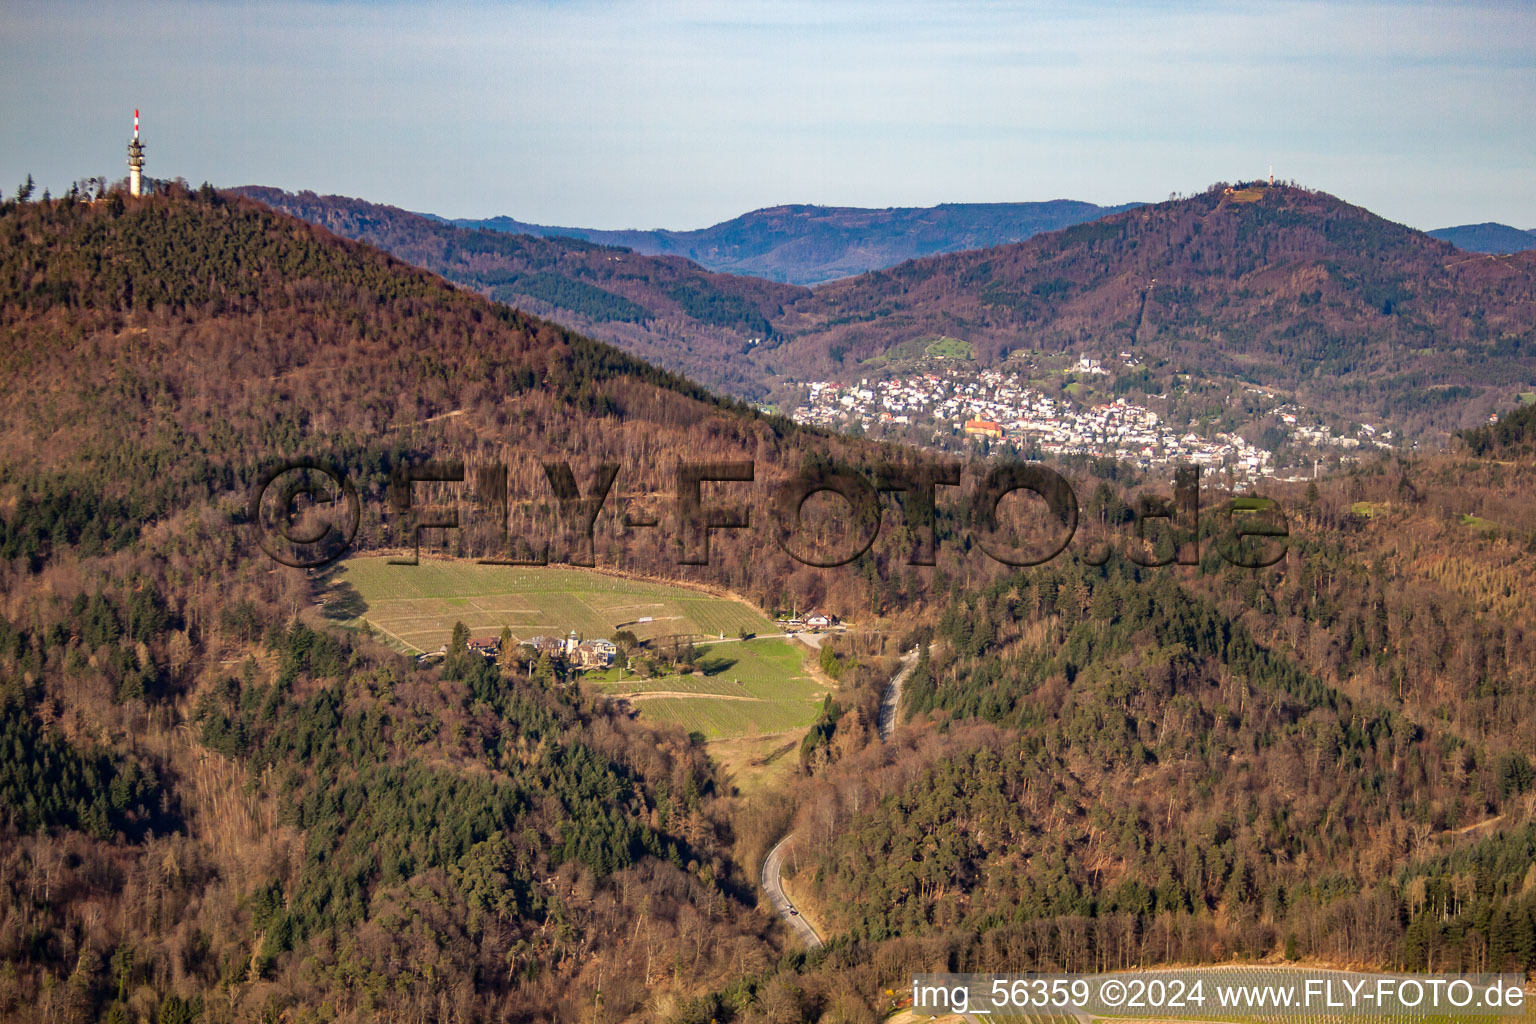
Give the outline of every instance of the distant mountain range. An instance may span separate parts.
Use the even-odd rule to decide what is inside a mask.
[[[757,210],[707,228],[692,231],[648,230],[604,230],[538,225],[503,217],[450,221],[459,226],[546,237],[567,237],[631,249],[642,254],[683,256],[711,270],[755,276],[778,282],[809,285],[892,266],[912,258],[1020,242],[1042,232],[1057,230],[1135,207],[1137,203],[1106,207],[1069,199],[1043,202],[947,204],[926,208],[892,208],[878,209],[790,205]]]
[[[1453,244],[1389,221],[1322,192],[1256,185],[1134,208],[1009,245],[931,256],[809,288],[715,272],[675,255],[653,256],[570,237],[536,237],[470,228],[358,200],[258,188],[238,190],[292,214],[384,249],[484,294],[558,320],[721,391],[752,399],[791,399],[790,381],[857,378],[920,343],[948,337],[967,343],[977,365],[1002,365],[1015,350],[1113,356],[1130,350],[1145,367],[1140,388],[1147,393],[1185,393],[1188,374],[1235,395],[1243,384],[1274,387],[1321,411],[1436,434],[1474,425],[1510,401],[1512,387],[1536,385],[1536,251],[1499,260],[1470,260]]]
[[[1523,230],[1499,223],[1488,223],[1456,226],[1433,230],[1427,234],[1448,242],[1465,251],[1502,254],[1522,252],[1536,248],[1536,230]]]

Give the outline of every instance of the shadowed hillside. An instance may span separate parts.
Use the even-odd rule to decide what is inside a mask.
[[[603,230],[535,225],[505,217],[455,220],[456,225],[538,236],[579,238],[607,245],[625,246],[641,253],[681,255],[711,269],[810,286],[928,255],[1007,244],[1127,209],[1138,204],[1107,207],[1067,199],[1044,202],[945,204],[929,208],[896,208],[876,209],[790,205],[761,209],[706,228],[691,231],[647,230]]]
[[[466,230],[399,209],[347,198],[250,187],[234,190],[284,212],[386,250],[405,261],[429,269],[490,298],[560,322],[617,345],[653,364],[687,374],[714,389],[744,396],[761,393],[761,386],[744,369],[740,356],[752,342],[770,335],[784,305],[806,294],[803,289],[745,277],[710,272],[680,257],[657,257],[568,238],[542,238],[485,230]]]

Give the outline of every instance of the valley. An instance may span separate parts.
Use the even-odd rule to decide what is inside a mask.
[[[1530,1021],[1536,994],[1536,290],[1536,6],[1529,3],[511,3],[45,4],[23,0],[0,13],[7,121],[0,231],[0,1019],[6,1024],[949,1024],[1010,1017],[1042,1024]]]
[[[1414,450],[1385,418],[1300,404],[1275,385],[1175,370],[1162,344],[994,349],[986,330],[913,328],[914,343],[856,371],[868,399],[820,368],[817,331],[764,339],[751,361],[805,356],[793,380],[825,382],[856,421],[798,425],[238,195],[208,189],[120,201],[12,202],[0,215],[4,367],[17,385],[1,396],[0,728],[12,756],[0,771],[6,856],[0,860],[0,1015],[48,1021],[59,986],[96,1017],[236,1021],[272,1018],[656,1021],[878,1019],[918,964],[976,962],[1039,970],[1234,961],[1359,964],[1409,970],[1533,965],[1536,776],[1520,725],[1536,714],[1527,576],[1536,542],[1530,406],[1501,405],[1497,423]],[[797,562],[766,529],[712,529],[708,565],[682,563],[677,533],[622,526],[628,510],[666,512],[679,462],[752,461],[755,480],[705,494],[706,508],[737,500],[761,527],[778,484],[800,472],[937,471],[934,454],[878,436],[886,397],[937,422],[992,414],[1004,436],[946,446],[972,482],[1028,430],[1081,499],[1080,543],[1047,564],[1016,570],[979,551],[971,485],[934,509],[935,565],[913,564],[905,514],[884,517],[867,553],[833,570]],[[1168,484],[1142,447],[1175,458],[1164,422],[1192,460],[1191,422],[1275,455],[1263,488],[1287,510],[1290,538],[1283,560],[1257,572],[1226,563],[1209,528],[1146,538],[1188,548],[1186,562],[1149,569],[1116,546]],[[336,464],[361,498],[351,557],[313,571],[275,563],[259,545],[249,497],[273,462],[308,456]],[[602,463],[624,465],[623,500],[598,516],[591,553],[601,569],[476,565],[455,555],[566,515],[543,463],[564,460],[584,485]],[[758,888],[772,849],[793,833],[791,898],[805,902],[825,947],[809,955]],[[1521,366],[1518,277],[1485,313]],[[859,624],[791,642],[775,616],[816,609]],[[338,511],[294,481],[273,516],[294,526]],[[1285,480],[1306,444],[1345,455],[1313,479]],[[1439,350],[1399,357],[1450,373],[1478,369]],[[1250,422],[1294,425],[1281,447],[1243,434]],[[1268,194],[1234,212],[1207,196],[1213,228],[1264,206]],[[402,468],[419,469],[409,510],[397,501]],[[420,565],[386,565],[416,539]],[[1509,382],[1456,401],[1493,403]],[[1053,415],[1083,439],[1040,430]],[[417,528],[452,508],[458,525]]]
[[[486,294],[558,316],[619,346],[769,409],[791,410],[805,403],[811,382],[845,388],[914,360],[1006,374],[1091,360],[1103,367],[1134,366],[1115,386],[1169,403],[1155,411],[1175,428],[1217,446],[1216,432],[1238,435],[1294,470],[1359,442],[1375,447],[1389,431],[1398,445],[1444,447],[1453,432],[1478,425],[1536,387],[1536,255],[1468,259],[1450,244],[1390,222],[1332,196],[1293,186],[1216,186],[1195,196],[1125,210],[989,248],[925,256],[804,289],[743,276],[712,274],[675,256],[650,256],[557,235],[542,238],[459,228],[355,200],[246,188],[245,193],[352,237],[375,243]],[[551,254],[529,263],[552,280],[586,283],[639,304],[626,312],[576,300],[574,282],[564,291],[538,290],[531,279],[486,277],[489,260],[519,267],[540,247]],[[1255,452],[1238,446],[1222,459],[1244,470]],[[1285,417],[1295,414],[1321,433],[1302,438]],[[932,434],[913,430],[901,439],[928,445]],[[508,257],[468,256],[495,249]]]

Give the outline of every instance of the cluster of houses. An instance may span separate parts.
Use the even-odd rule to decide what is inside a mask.
[[[873,382],[867,378],[852,386],[817,380],[807,385],[807,400],[791,413],[796,421],[835,429],[932,426],[935,443],[958,436],[1010,442],[1054,456],[1078,455],[1114,459],[1146,469],[1176,464],[1230,471],[1239,480],[1276,475],[1275,454],[1234,433],[1220,432],[1208,437],[1163,420],[1155,411],[1121,397],[1110,403],[1076,406],[1068,397],[1050,397],[1022,382],[1019,373],[962,366],[909,372]],[[1295,441],[1321,449],[1391,448],[1392,432],[1365,423],[1351,436],[1337,434],[1322,426],[1300,422],[1305,411],[1293,404],[1277,404],[1270,412]],[[1110,375],[1099,359],[1083,356],[1068,370],[1081,376]],[[1120,353],[1127,369],[1138,365],[1130,353]],[[1250,389],[1273,399],[1278,396]]]
[[[957,426],[964,436],[1014,441],[1023,446],[1037,445],[1044,454],[1110,457],[1146,468],[1170,464],[1194,464],[1214,468],[1229,468],[1239,477],[1273,475],[1273,455],[1235,434],[1221,433],[1210,439],[1172,427],[1150,409],[1124,399],[1088,407],[1076,407],[1021,383],[1019,374],[990,369],[947,368],[850,386],[822,381],[809,383],[809,399],[792,414],[800,422],[832,427],[925,424]],[[1099,375],[1107,373],[1097,359],[1083,357],[1073,369],[1080,374]]]
[[[778,620],[778,625],[787,632],[796,632],[804,630],[817,631],[831,629],[839,626],[839,620],[837,616],[830,613],[816,612],[804,616]]]
[[[520,647],[527,648],[533,656],[548,655],[552,661],[562,661],[574,668],[585,669],[599,669],[608,667],[613,663],[618,649],[614,643],[602,639],[581,640],[574,630],[564,638],[536,636],[519,643]],[[501,640],[496,635],[470,638],[467,643],[468,650],[487,659],[497,659],[501,652]],[[420,655],[419,661],[441,660],[447,653],[446,642],[438,651]]]
[[[1323,427],[1296,425],[1296,417],[1292,414],[1282,414],[1282,420],[1293,427],[1295,435],[1300,441],[1319,447],[1331,446],[1347,450],[1368,447],[1387,449],[1392,448],[1393,431],[1380,429],[1370,424],[1362,424],[1359,428],[1358,435],[1354,437],[1335,435]]]
[[[1240,478],[1274,475],[1273,455],[1236,434],[1219,432],[1208,440],[1189,430],[1182,434],[1161,422],[1155,412],[1121,398],[1113,402],[1085,409],[1068,424],[1037,424],[1024,428],[1023,436],[1038,443],[1043,452],[1057,455],[1078,454],[1110,457],[1145,468],[1167,464],[1196,465],[1212,469],[1227,468]]]
[[[565,638],[536,636],[521,642],[520,646],[529,648],[534,655],[548,655],[552,661],[563,661],[572,667],[583,669],[599,669],[611,666],[619,648],[610,641],[601,639],[581,640],[575,631],[571,631]]]

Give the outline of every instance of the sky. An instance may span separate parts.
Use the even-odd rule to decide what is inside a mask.
[[[142,109],[148,175],[344,194],[452,217],[507,215],[536,223],[605,228],[699,228],[759,207],[790,203],[880,207],[1069,198],[1106,204],[1152,200],[1273,172],[1421,229],[1492,220],[1536,229],[1536,1],[1437,3],[1153,0],[1147,3],[863,0],[694,2],[599,0],[486,3],[272,2],[78,3],[6,0],[0,14],[0,181],[7,192],[30,173],[54,192],[87,175],[123,176],[134,108]]]

